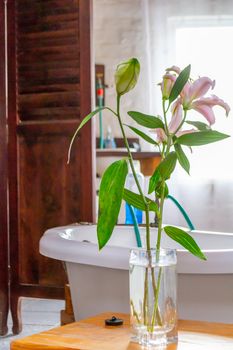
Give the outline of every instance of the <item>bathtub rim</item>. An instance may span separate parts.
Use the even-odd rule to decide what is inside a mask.
[[[61,236],[61,232],[67,230],[67,228],[74,228],[79,226],[77,225],[68,225],[66,226],[56,227],[46,230],[40,241],[40,253],[47,257],[68,262],[116,269],[125,270],[129,270],[129,256],[131,248],[125,247],[113,246],[107,245],[100,253],[96,243],[88,242],[82,242],[75,240],[67,239]],[[183,249],[177,249],[178,262],[177,263],[177,272],[183,274],[233,274],[233,249],[221,249],[213,250],[203,249],[203,251],[207,257],[207,262],[203,261],[195,257],[187,251]],[[218,234],[217,232],[203,231],[196,230],[192,232],[209,234]],[[232,234],[226,232],[226,235],[233,236]]]

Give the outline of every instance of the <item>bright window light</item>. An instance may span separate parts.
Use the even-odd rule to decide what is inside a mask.
[[[199,76],[207,76],[216,81],[216,86],[213,93],[226,101],[231,107],[233,111],[233,88],[232,84],[233,80],[233,49],[232,45],[233,31],[233,26],[224,26],[212,27],[189,27],[176,29],[176,43],[175,47],[176,55],[176,64],[183,68],[191,62],[192,68],[191,76],[195,79]],[[214,107],[216,118],[216,123],[213,128],[231,135],[232,137],[221,142],[200,148],[196,147],[192,156],[192,175],[197,177],[218,178],[233,178],[233,162],[228,160],[232,159],[233,141],[233,113],[232,111],[228,119],[225,116],[224,110],[218,107]],[[188,120],[194,120],[198,116],[199,120],[205,121],[205,119],[195,111],[190,111]]]

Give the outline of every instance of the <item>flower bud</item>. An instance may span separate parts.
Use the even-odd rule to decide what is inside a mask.
[[[135,58],[134,58],[129,59],[129,60],[118,65],[115,74],[115,79],[116,89],[118,96],[124,95],[124,94],[128,92],[134,88],[137,82],[139,76],[140,70],[140,66],[139,61]]]
[[[163,80],[161,84],[162,96],[165,100],[169,99],[170,93],[174,84],[175,80],[176,80],[176,76],[167,73],[163,76]]]

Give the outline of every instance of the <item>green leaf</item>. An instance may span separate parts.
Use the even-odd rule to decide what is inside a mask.
[[[110,238],[117,221],[121,205],[124,187],[126,176],[128,172],[127,160],[120,160],[111,164],[106,170],[103,175],[102,180],[100,185],[99,196],[99,210],[97,228],[97,233],[99,246],[99,250],[103,248]]]
[[[210,131],[203,131],[186,134],[185,134],[181,136],[176,139],[176,143],[177,143],[188,146],[199,146],[219,141],[229,137],[231,136],[212,130],[208,130]]]
[[[123,198],[126,202],[134,207],[144,211],[146,210],[146,207],[141,195],[135,193],[127,189],[124,189],[123,194]],[[147,202],[148,202],[150,212],[151,211],[158,212],[158,207],[156,203],[150,199],[151,198],[146,197]]]
[[[148,192],[149,194],[156,190],[156,188],[160,186],[160,182],[163,180],[167,180],[168,179],[175,168],[177,160],[177,157],[176,152],[172,151],[174,152],[170,152],[158,166],[153,174],[150,178],[149,183],[149,187]]]
[[[152,193],[154,191],[161,180],[161,177],[157,167],[154,172],[152,176],[150,177],[149,184],[148,194]]]
[[[169,178],[171,174],[174,170],[176,165],[177,157],[176,152],[172,151],[174,152],[170,152],[159,165],[157,168],[162,178],[165,180]]]
[[[164,230],[169,237],[180,244],[190,252],[194,255],[203,260],[206,260],[206,258],[197,244],[193,238],[186,232],[176,227],[171,226],[167,226],[163,228],[165,229]]]
[[[178,160],[180,164],[187,173],[189,174],[190,170],[190,165],[189,161],[182,148],[179,144],[176,144],[174,145]]]
[[[151,144],[158,146],[158,143],[146,134],[140,130],[134,127],[130,126],[126,124],[123,125],[126,125],[128,127],[138,135],[144,139],[146,141]]]
[[[71,140],[68,151],[68,159],[67,163],[69,163],[70,159],[71,152],[72,146],[77,135],[81,128],[93,117],[98,113],[103,110],[106,109],[110,111],[115,115],[117,116],[115,112],[111,109],[107,107],[100,107],[90,113],[85,117],[84,118],[81,122],[79,126],[76,130]]]
[[[156,187],[155,192],[156,192],[156,196],[157,198],[161,198],[162,190],[162,183],[161,183]],[[167,185],[168,184],[164,183],[164,188],[165,186],[164,191],[164,196],[166,199],[169,193],[169,190]]]
[[[190,75],[191,65],[189,65],[181,71],[174,84],[170,93],[169,100],[169,104],[170,104],[178,97],[188,80]]]
[[[186,121],[186,123],[195,127],[200,131],[212,130],[211,129],[211,127],[209,125],[199,121]]]
[[[164,129],[164,125],[162,121],[162,120],[157,117],[149,115],[144,114],[139,112],[133,111],[129,111],[128,114],[132,119],[138,123],[138,124],[151,129],[160,128]]]

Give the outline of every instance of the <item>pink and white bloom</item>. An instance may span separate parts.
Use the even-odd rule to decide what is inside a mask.
[[[217,105],[225,109],[227,115],[229,114],[230,108],[228,104],[221,99],[214,95],[207,97],[202,97],[207,93],[210,88],[213,89],[215,85],[215,81],[210,79],[207,77],[202,77],[191,83],[187,82],[181,93],[181,97],[183,108],[187,110],[194,109],[205,117],[209,123],[211,125],[215,123],[215,116],[212,108]]]
[[[188,133],[199,132],[195,129],[187,130],[178,130],[181,123],[183,119],[183,111],[180,98],[173,103],[173,104],[171,108],[172,116],[171,120],[168,126],[168,130],[170,134],[174,134],[178,137],[184,134]],[[158,143],[166,142],[167,140],[167,136],[165,132],[162,128],[157,128],[156,130],[155,128],[156,138]]]
[[[163,99],[168,99],[171,91],[176,79],[176,76],[171,74],[168,74],[168,73],[163,76],[163,80],[161,84],[160,83],[161,87],[162,95]]]
[[[214,113],[212,109],[215,106],[219,106],[225,109],[226,115],[227,117],[230,111],[230,108],[228,104],[218,97],[214,95],[210,96],[212,97],[203,97],[195,101],[191,104],[191,108],[202,114],[207,120],[209,123],[211,125],[215,123],[215,117]]]
[[[184,108],[186,109],[190,109],[190,107],[193,101],[205,95],[210,88],[212,88],[213,89],[215,85],[215,81],[213,81],[207,77],[202,77],[192,82],[194,83],[187,82],[183,89],[181,93],[182,103]]]

